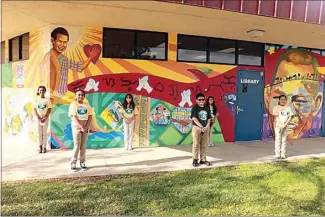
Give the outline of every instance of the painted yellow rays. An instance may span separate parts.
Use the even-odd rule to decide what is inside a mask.
[[[69,70],[69,74],[68,83],[87,77],[105,74],[124,73],[134,72],[165,77],[166,78],[183,82],[190,83],[197,81],[196,77],[189,72],[185,71],[189,68],[207,67],[215,71],[210,76],[216,76],[231,69],[236,66],[225,66],[208,64],[203,64],[179,63],[175,66],[176,60],[169,58],[170,64],[142,60],[127,60],[119,59],[101,58],[102,54],[100,54],[99,58],[95,64],[91,62],[87,68],[82,72],[80,73]],[[24,64],[24,69],[27,73],[25,77],[25,87],[34,87],[39,85],[41,80],[43,80],[43,84],[48,85],[49,80],[50,60],[45,58],[48,50],[52,48],[50,41],[43,41],[41,29],[30,33],[30,56],[28,60],[17,64]],[[85,62],[88,58],[85,53],[84,48],[85,45],[93,45],[97,44],[102,46],[102,27],[84,27],[75,42],[69,46],[65,54],[69,60]],[[171,46],[168,52],[176,54],[176,35],[172,33],[169,38],[169,42]],[[13,86],[17,85],[15,76]],[[14,73],[17,66],[13,64]],[[44,44],[50,47],[45,48]],[[41,76],[44,79],[40,79]]]
[[[325,75],[325,67],[317,67],[318,70],[320,74]]]
[[[13,82],[12,83],[13,87],[17,87],[17,70],[19,66],[23,67],[24,75],[24,87],[31,88],[32,88],[40,84],[40,80],[41,72],[45,81],[49,80],[48,79],[48,73],[41,69],[40,65],[44,57],[45,53],[43,45],[41,38],[41,34],[40,30],[38,30],[30,32],[29,41],[29,55],[30,53],[29,59],[25,61],[21,61],[12,63],[12,67],[14,74]]]

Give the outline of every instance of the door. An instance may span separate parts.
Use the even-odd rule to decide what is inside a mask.
[[[263,110],[264,102],[263,104],[264,88],[264,75],[263,71],[239,70],[237,73],[237,87],[236,114],[236,118],[235,137],[236,141],[242,141],[261,140],[262,136],[262,130]]]

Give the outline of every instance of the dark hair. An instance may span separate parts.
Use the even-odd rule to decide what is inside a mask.
[[[122,103],[123,109],[127,109],[128,102],[127,102],[126,98],[129,97],[131,98],[130,105],[131,109],[135,109],[135,104],[133,98],[134,97],[130,94],[126,94],[123,104]]]
[[[46,87],[44,86],[39,86],[37,90],[37,93],[36,93],[38,97],[40,95],[39,90],[40,89],[44,89],[44,92],[46,92]]]
[[[67,36],[69,41],[69,34],[67,30],[65,28],[61,27],[58,27],[54,29],[51,33],[51,39],[52,37],[55,41],[57,38],[57,34],[61,34]]]
[[[287,96],[283,94],[282,94],[278,97],[279,101],[278,103],[280,106],[280,100],[283,96],[286,100],[287,98]]]
[[[203,93],[199,93],[196,95],[196,99],[198,99],[200,97],[206,98],[205,97]]]
[[[210,96],[207,98],[206,105],[210,110],[210,106],[209,100],[212,99],[213,99],[213,103],[211,105],[213,107],[213,111],[217,111],[217,109],[214,98],[213,96]]]
[[[79,89],[80,90],[78,90],[75,92],[75,96],[78,92],[82,92],[84,96],[86,95],[84,90]]]
[[[215,107],[216,105],[215,106],[215,101],[213,96],[209,96],[207,99],[206,104],[206,106],[210,106],[209,100],[212,99],[213,99],[213,101],[212,106]]]

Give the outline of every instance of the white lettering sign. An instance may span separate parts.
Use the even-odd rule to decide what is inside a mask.
[[[259,80],[245,79],[241,79],[241,83],[255,84],[258,84],[259,82]]]

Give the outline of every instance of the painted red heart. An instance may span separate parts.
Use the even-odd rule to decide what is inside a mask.
[[[91,58],[91,62],[95,65],[98,60],[100,56],[101,52],[101,45],[97,44],[92,45],[86,44],[88,45],[85,45],[83,49],[84,49],[85,56],[86,55],[89,59],[91,52],[95,49],[97,49],[99,52]]]

